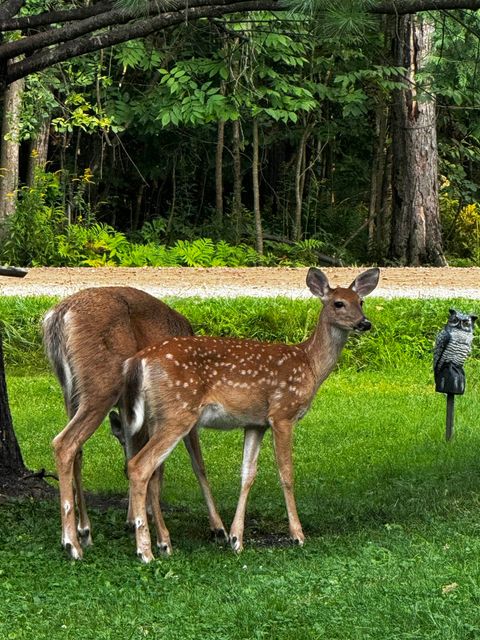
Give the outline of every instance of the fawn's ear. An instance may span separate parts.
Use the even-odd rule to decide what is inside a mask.
[[[373,268],[365,271],[358,275],[349,287],[358,294],[360,298],[362,298],[369,294],[375,289],[377,285],[379,280],[380,270],[377,268]]]
[[[310,290],[314,295],[318,297],[322,300],[326,297],[331,290],[326,276],[321,270],[314,267],[311,267],[308,272],[306,280],[306,283]]]

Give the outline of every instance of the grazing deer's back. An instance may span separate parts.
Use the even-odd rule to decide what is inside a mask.
[[[93,288],[83,290],[63,300],[47,314],[45,325],[53,321],[58,332],[60,320],[64,323],[64,329],[69,347],[76,352],[87,350],[94,356],[98,349],[111,352],[123,359],[127,358],[148,345],[163,340],[166,336],[177,335],[192,335],[193,331],[188,320],[159,300],[140,290],[130,287],[102,287],[97,289]]]
[[[77,395],[114,386],[120,389],[123,362],[148,344],[152,344],[172,335],[192,335],[192,328],[187,319],[149,294],[131,287],[102,287],[85,289],[63,300],[46,314],[44,322],[44,339],[46,351],[64,389],[64,380],[72,381],[66,395]]]

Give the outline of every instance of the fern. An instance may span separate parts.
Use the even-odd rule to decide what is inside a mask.
[[[191,242],[180,240],[177,241],[172,250],[175,256],[179,259],[181,264],[192,267],[203,267],[210,266],[211,264],[215,249],[213,241],[208,238],[200,238]]]

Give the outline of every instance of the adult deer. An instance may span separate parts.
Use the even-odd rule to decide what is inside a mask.
[[[193,330],[187,319],[156,298],[138,289],[120,286],[85,289],[66,298],[46,314],[43,325],[45,350],[62,388],[69,423],[53,440],[54,451],[59,478],[62,526],[62,543],[73,558],[78,559],[83,556],[82,547],[92,544],[90,521],[88,517],[81,480],[82,446],[98,427],[119,398],[122,385],[122,369],[124,361],[148,345],[157,343],[170,336],[192,336]],[[226,537],[224,527],[215,507],[206,477],[197,432],[192,429],[185,441],[195,471],[207,503],[211,528],[217,535]],[[158,482],[152,482],[150,501],[157,530],[163,531],[163,522],[157,504]],[[135,455],[146,441],[141,431],[127,444],[127,455]],[[78,526],[75,519],[74,497],[78,508]],[[111,415],[112,429],[115,422],[115,415]]]
[[[335,366],[350,331],[366,331],[372,326],[362,312],[362,299],[377,286],[380,271],[375,268],[361,273],[348,288],[330,288],[327,278],[319,269],[310,268],[306,282],[312,293],[321,299],[323,308],[312,336],[304,342],[293,346],[249,340],[205,337],[176,337],[147,348],[128,360],[124,366],[125,380],[121,403],[125,430],[132,435],[141,427],[145,418],[150,437],[147,443],[128,463],[132,512],[135,521],[137,553],[145,563],[153,558],[146,514],[146,499],[148,483],[158,466],[162,464],[178,442],[194,429],[202,426],[225,430],[240,427],[245,429],[241,491],[230,533],[230,543],[237,553],[243,549],[244,520],[248,495],[256,473],[258,455],[262,439],[267,428],[272,428],[276,459],[287,508],[291,539],[301,545],[305,541],[298,515],[293,491],[292,434],[294,424],[306,414],[319,387]],[[170,537],[165,529],[163,542],[170,550]]]

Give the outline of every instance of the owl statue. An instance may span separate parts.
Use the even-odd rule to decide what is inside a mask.
[[[465,374],[462,365],[470,353],[472,347],[474,323],[477,318],[477,315],[465,314],[450,308],[448,321],[444,328],[440,331],[436,338],[433,364],[436,387],[436,391],[449,394],[463,394],[465,390]]]

